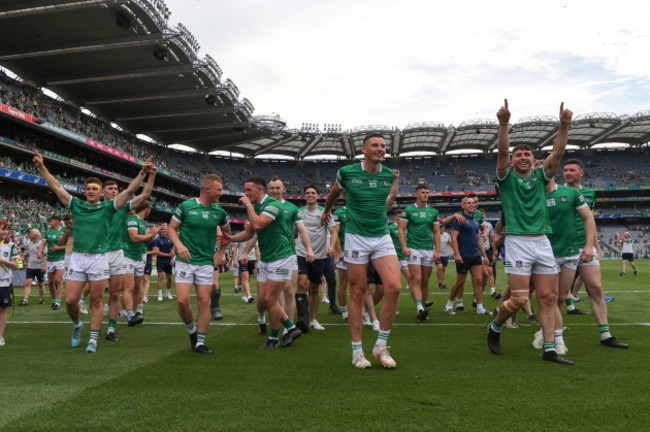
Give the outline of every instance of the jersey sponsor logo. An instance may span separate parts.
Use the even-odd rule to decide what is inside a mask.
[[[357,184],[363,184],[363,181],[359,179],[354,179],[353,178],[352,183]]]
[[[197,215],[199,214],[198,211],[192,210],[190,210],[189,213],[191,215]]]

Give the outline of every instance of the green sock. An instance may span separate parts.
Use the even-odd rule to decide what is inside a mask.
[[[279,337],[279,329],[271,329],[269,337],[269,339],[278,339]]]
[[[199,332],[197,332],[197,346],[200,345],[204,345],[206,339],[207,333]]]
[[[378,339],[377,337],[376,345],[380,346],[384,346],[387,344],[387,340],[390,334],[390,330],[384,331],[385,330],[380,330],[378,334]]]
[[[572,298],[568,297],[565,301],[565,305],[568,307],[573,305],[573,301]]]
[[[555,342],[550,342],[544,341],[543,345],[543,349],[545,352],[550,351],[555,351]]]
[[[608,338],[611,337],[610,329],[608,324],[599,324],[598,326],[600,335],[600,339],[603,340]]]
[[[53,300],[53,304],[54,303],[60,304],[61,302],[61,298],[54,298]]]
[[[288,319],[283,322],[282,321],[282,325],[287,329],[293,328],[295,326],[293,321],[289,318],[286,318]]]
[[[116,324],[116,320],[110,319],[109,318],[108,327],[108,333],[113,333],[115,330]]]
[[[196,332],[196,328],[193,320],[188,323],[185,323],[187,329],[189,334],[194,334],[192,333]]]
[[[98,337],[100,333],[100,330],[98,329],[91,329],[90,334],[90,342],[94,342],[96,345]]]
[[[423,301],[421,300],[415,300],[415,304],[418,309],[421,308],[423,308]]]
[[[492,328],[497,332],[501,332],[503,325],[498,325],[494,319],[491,324]]]

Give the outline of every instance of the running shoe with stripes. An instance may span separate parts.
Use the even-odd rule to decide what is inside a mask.
[[[385,368],[391,369],[396,367],[396,363],[389,353],[387,345],[382,347],[375,347],[372,352],[374,357],[378,359]]]

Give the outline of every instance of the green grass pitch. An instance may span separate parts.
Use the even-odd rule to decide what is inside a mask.
[[[7,343],[0,351],[3,374],[0,384],[0,430],[5,431],[386,431],[445,430],[515,431],[536,430],[607,431],[645,431],[650,426],[650,355],[650,267],[638,260],[640,275],[621,277],[619,260],[603,262],[605,292],[617,299],[608,305],[612,334],[631,345],[629,351],[600,347],[593,316],[566,316],[568,355],[576,366],[563,366],[545,362],[530,343],[537,326],[527,325],[521,312],[519,329],[505,329],[502,337],[503,355],[494,357],[487,349],[484,325],[490,318],[469,312],[452,316],[442,313],[448,292],[432,288],[430,298],[435,301],[426,324],[417,323],[409,290],[402,292],[398,317],[388,340],[398,367],[385,371],[370,353],[377,335],[368,326],[364,330],[364,351],[373,364],[370,370],[356,370],[351,364],[349,328],[322,303],[319,318],[327,330],[305,334],[290,349],[258,350],[264,339],[257,334],[255,305],[242,303],[239,294],[234,294],[231,274],[221,275],[223,321],[212,323],[206,344],[216,352],[211,356],[199,356],[190,350],[189,340],[177,314],[175,300],[157,301],[155,280],[151,288],[143,325],[130,329],[123,318],[118,324],[118,344],[104,340],[105,324],[95,356],[83,352],[90,331],[86,315],[81,348],[70,348],[71,324],[64,310],[52,311],[48,305],[38,305],[37,289],[33,290],[29,306],[10,309],[5,336]],[[456,275],[450,264],[446,283],[450,287]],[[465,306],[471,305],[470,282],[466,284]],[[501,291],[506,278],[500,269],[497,286]],[[578,302],[578,308],[590,313],[589,301]],[[15,304],[22,298],[22,290],[16,290]],[[492,309],[497,301],[488,298],[486,305]]]

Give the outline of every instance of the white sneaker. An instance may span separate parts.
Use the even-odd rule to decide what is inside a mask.
[[[148,303],[149,299],[148,301],[148,296],[144,296],[143,299],[143,303]]]
[[[5,345],[5,341],[4,337],[0,337],[0,346],[4,346]],[[369,363],[368,364],[369,366]]]
[[[406,285],[405,290],[410,290],[410,286],[408,285]]]
[[[160,295],[158,295],[158,299],[159,303],[161,301],[163,301],[163,297],[162,294]]]
[[[310,322],[310,327],[316,330],[325,330],[325,328],[317,321],[315,320]]]
[[[105,304],[104,305],[104,315],[108,315],[109,313],[110,307],[109,309],[109,304],[107,303]]]
[[[368,313],[364,311],[363,314],[363,325],[372,325],[372,322]]]
[[[482,315],[492,315],[492,312],[488,311],[489,310],[482,308],[484,309],[477,309],[477,314]]]
[[[374,331],[380,331],[380,324],[379,320],[375,320],[372,324],[372,327]]]
[[[371,363],[366,359],[362,351],[357,355],[353,355],[352,363],[356,368],[363,369],[367,369],[371,367]]]
[[[346,311],[347,312],[342,312],[341,316],[343,321],[348,321],[348,312]]]
[[[447,314],[451,315],[455,315],[457,313],[452,309],[454,308],[445,308],[444,312]]]
[[[81,314],[87,315],[89,312],[87,306],[85,302],[79,302],[79,309]]]
[[[247,303],[248,303],[248,297],[244,296],[242,296],[241,299],[242,302]]]
[[[123,318],[127,318],[128,316],[126,310],[121,310],[119,314],[119,317]]]
[[[542,349],[544,341],[542,330],[539,330],[539,331],[535,333],[533,343],[532,341],[532,346],[536,349]]]
[[[380,361],[385,368],[396,368],[396,363],[389,353],[387,346],[379,347],[375,346],[373,349],[373,356],[380,360]]]
[[[331,303],[330,302],[328,298],[327,300],[326,296],[325,298],[322,298],[322,303],[327,304]]]
[[[568,349],[565,343],[557,343],[556,341],[556,353],[559,355],[565,355],[568,351]]]
[[[170,291],[167,291],[166,294],[166,298],[170,300],[174,299],[173,298],[173,297]]]

